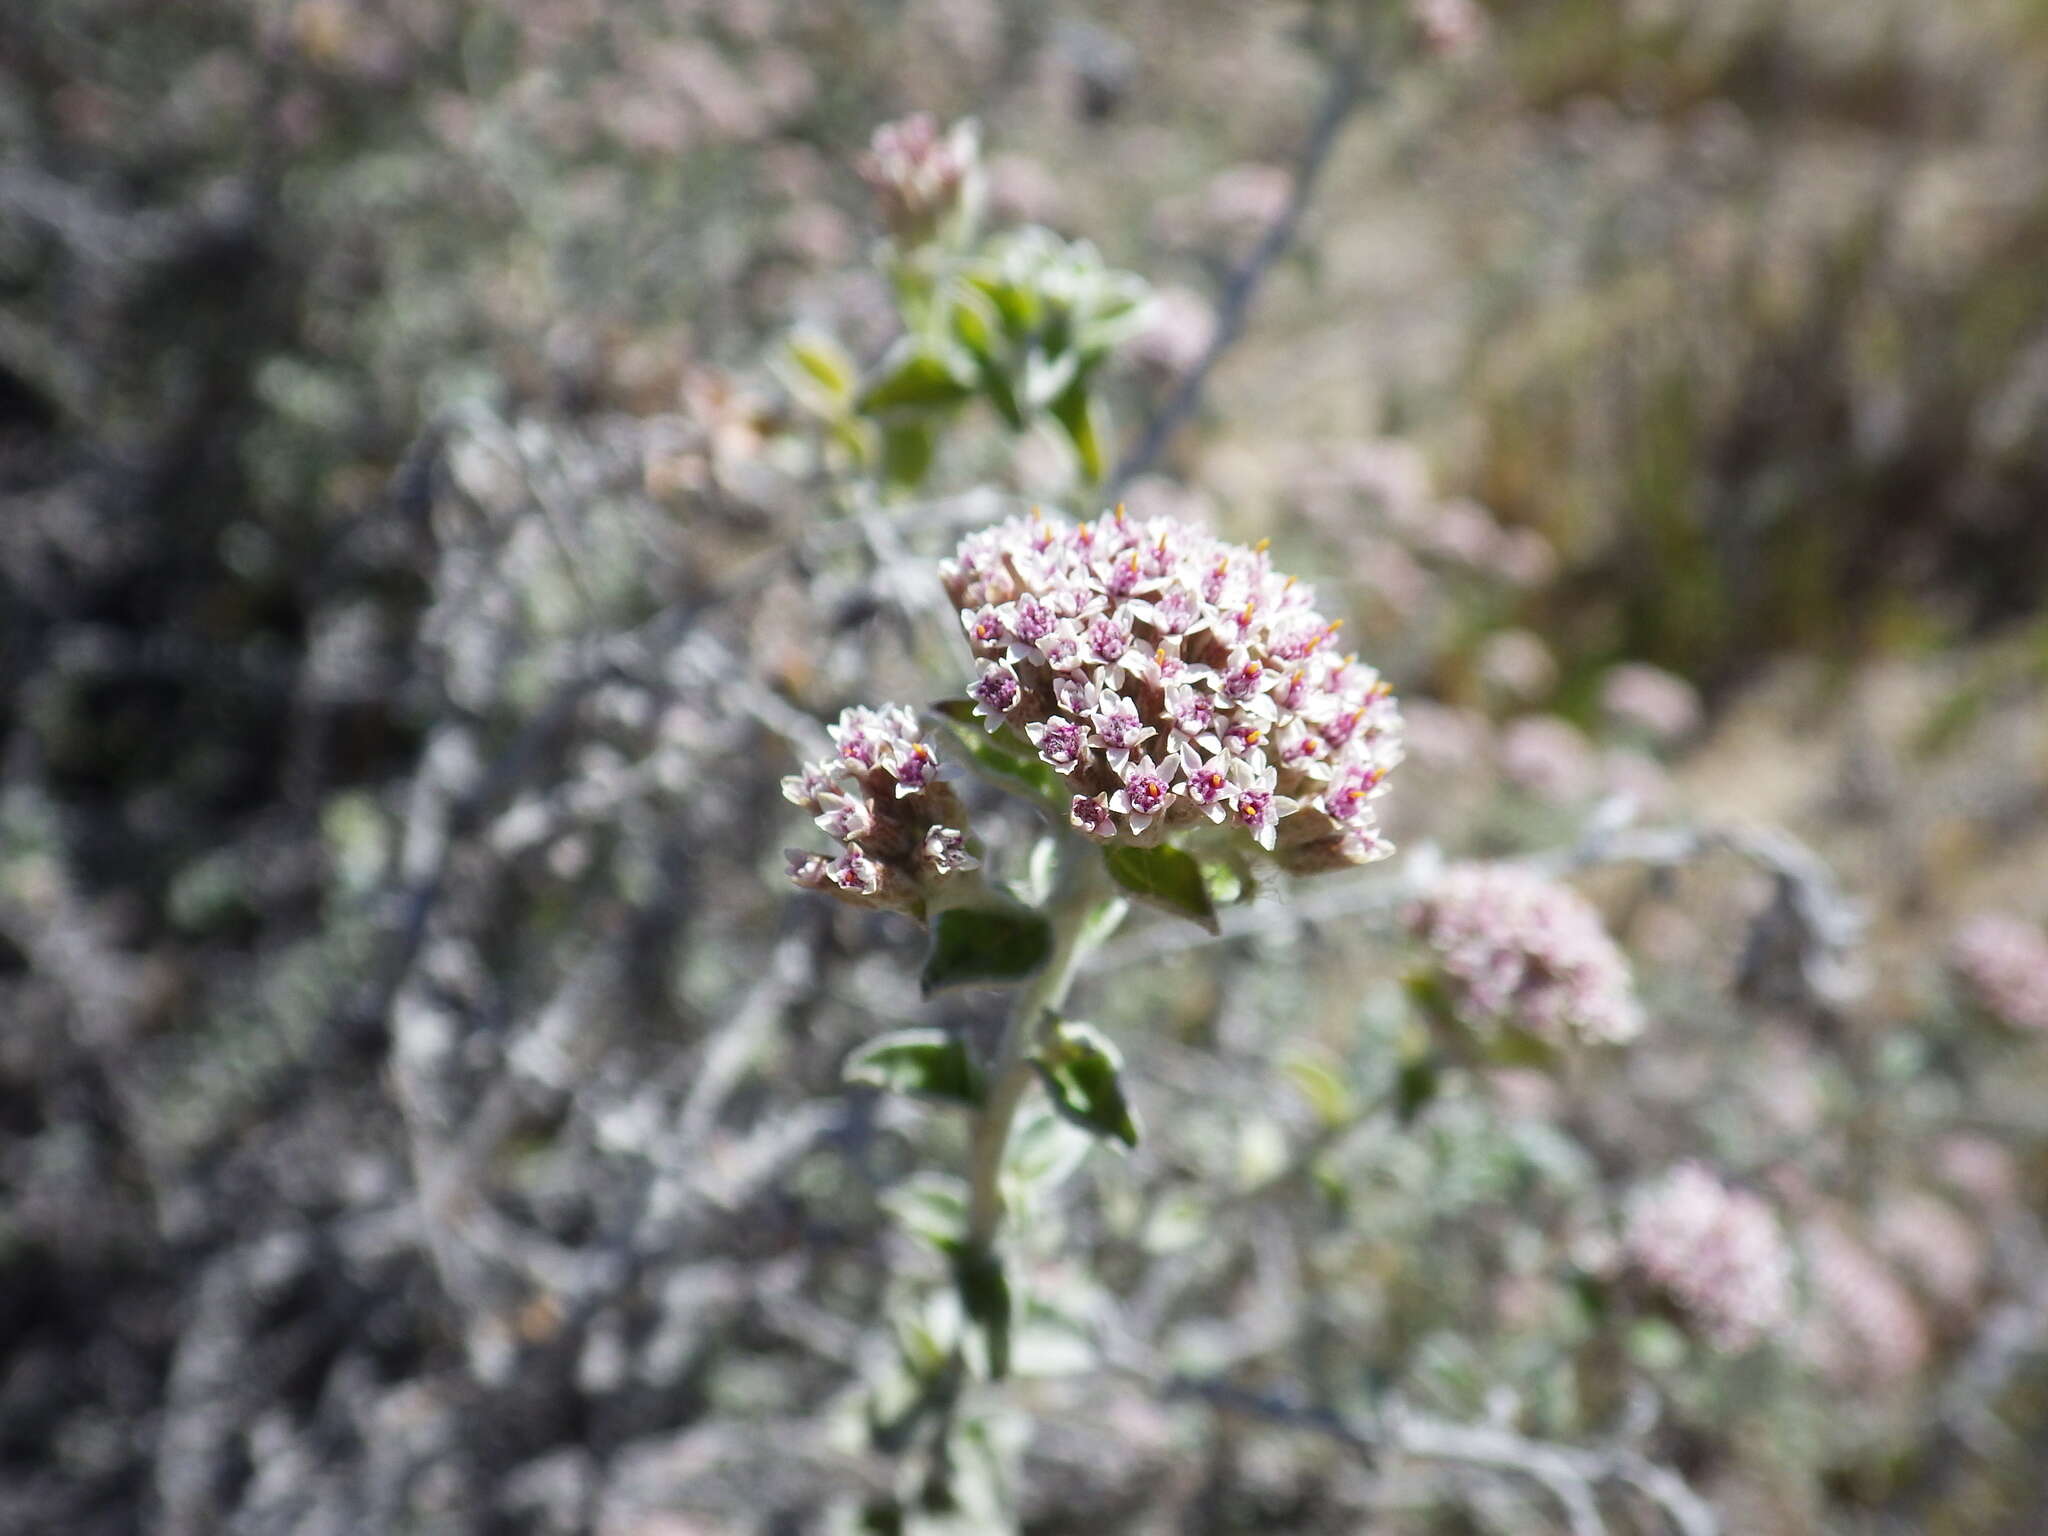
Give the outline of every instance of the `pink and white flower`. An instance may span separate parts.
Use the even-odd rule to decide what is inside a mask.
[[[1406,926],[1428,948],[1455,1011],[1469,1026],[1484,1029],[1512,1026],[1560,1046],[1575,1038],[1597,1043],[1623,1044],[1640,1033],[1643,1023],[1628,962],[1608,934],[1595,908],[1568,887],[1511,864],[1467,863],[1450,866],[1404,914]],[[1365,836],[1368,829],[1363,812],[1353,829]]]
[[[876,894],[880,890],[881,876],[879,868],[863,851],[859,846],[850,844],[828,867],[827,876],[835,887],[850,894],[868,896]]]
[[[1064,775],[1079,767],[1088,750],[1086,732],[1079,724],[1062,716],[1054,716],[1045,721],[1027,723],[1026,734],[1043,762]]]
[[[1205,759],[1192,742],[1181,745],[1180,758],[1185,783],[1184,794],[1213,823],[1223,823],[1239,797],[1238,765],[1219,751]]]
[[[1379,858],[1389,851],[1369,804],[1401,757],[1401,721],[1390,691],[1371,666],[1335,653],[1337,626],[1316,611],[1310,589],[1274,571],[1265,550],[1230,544],[1167,518],[1133,520],[1119,512],[1079,526],[1038,513],[968,536],[940,572],[981,669],[972,691],[977,714],[994,730],[1010,724],[1071,782],[1078,799],[1096,803],[1080,817],[1092,834],[1156,839],[1177,829],[1216,823],[1241,826],[1287,868],[1306,872]],[[1230,790],[1195,785],[1193,774],[1228,770]],[[1149,772],[1172,794],[1133,789],[1132,773]],[[1063,721],[1084,734],[1078,750]]]
[[[1021,686],[1016,672],[1007,665],[984,662],[979,678],[968,690],[988,730],[992,732],[999,730],[1006,722],[1007,713],[1016,706],[1021,693]]]
[[[1177,794],[1173,784],[1174,760],[1155,761],[1141,754],[1125,766],[1123,786],[1110,796],[1109,805],[1112,810],[1124,815],[1132,832],[1141,834],[1164,813]]]
[[[1728,1186],[1702,1164],[1687,1161],[1633,1193],[1628,1208],[1624,1251],[1635,1270],[1674,1302],[1718,1350],[1735,1354],[1786,1328],[1790,1320],[1793,1268],[1791,1251],[1770,1208],[1756,1195]]]
[[[1112,764],[1121,770],[1130,755],[1157,733],[1154,728],[1145,724],[1133,702],[1114,693],[1104,691],[1088,718],[1096,740],[1109,753]]]
[[[1070,825],[1089,836],[1104,839],[1111,837],[1116,833],[1116,819],[1106,798],[1099,796],[1075,796],[1070,803]]]
[[[981,862],[968,850],[965,834],[957,829],[934,825],[928,829],[920,849],[920,855],[924,862],[940,874],[977,869]]]

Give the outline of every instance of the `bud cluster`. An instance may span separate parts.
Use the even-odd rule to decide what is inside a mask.
[[[1450,866],[1405,912],[1407,929],[1430,948],[1459,1018],[1477,1028],[1517,1027],[1558,1046],[1575,1037],[1597,1043],[1622,1044],[1638,1035],[1643,1022],[1626,959],[1608,935],[1596,910],[1572,889],[1510,864],[1468,863]]]
[[[1307,873],[1370,862],[1391,852],[1371,805],[1402,754],[1401,720],[1390,689],[1373,668],[1337,651],[1337,624],[1323,619],[1308,588],[1274,572],[1264,551],[1222,541],[1170,519],[1130,520],[1121,511],[1081,525],[1038,513],[968,536],[939,571],[976,655],[979,676],[968,692],[988,728],[1025,742],[1071,789],[1070,822],[1089,837],[1153,844],[1175,831],[1212,825],[1241,829],[1292,872]]]
[[[1686,1161],[1634,1193],[1627,1212],[1626,1251],[1633,1267],[1682,1311],[1718,1350],[1741,1352],[1784,1327],[1789,1317],[1793,1262],[1775,1215],[1759,1196],[1728,1186],[1702,1164]]]
[[[1969,995],[1983,1009],[2014,1028],[2048,1031],[2048,933],[2018,918],[1996,913],[1977,915],[1961,925],[1951,940],[1949,962]]]
[[[818,826],[844,847],[831,859],[802,850],[788,851],[790,878],[801,887],[827,890],[860,904],[919,913],[935,885],[956,872],[975,869],[979,862],[967,848],[964,807],[945,781],[953,776],[953,766],[941,763],[921,734],[915,712],[903,705],[885,705],[879,709],[849,708],[829,730],[838,755],[805,766],[800,773],[782,780],[784,797],[813,815]]]
[[[857,172],[873,192],[882,219],[892,236],[909,246],[931,239],[950,218],[973,203],[979,151],[978,129],[970,119],[942,132],[931,114],[917,113],[895,122],[881,125],[873,132],[870,148],[856,163]]]

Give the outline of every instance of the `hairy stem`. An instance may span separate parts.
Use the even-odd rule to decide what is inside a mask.
[[[985,1254],[992,1246],[1005,1214],[999,1179],[1004,1153],[1016,1113],[1035,1076],[1032,1053],[1050,1017],[1061,1008],[1087,952],[1110,933],[1114,923],[1096,921],[1106,881],[1100,863],[1092,850],[1071,850],[1046,914],[1053,928],[1053,949],[1044,966],[1022,988],[1007,1019],[990,1077],[988,1095],[975,1120],[970,1141],[970,1201],[967,1239],[971,1250]]]

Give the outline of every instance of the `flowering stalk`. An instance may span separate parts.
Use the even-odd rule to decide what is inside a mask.
[[[830,732],[838,754],[784,781],[785,794],[843,847],[837,858],[793,850],[789,872],[797,884],[858,905],[896,910],[930,927],[922,987],[1017,985],[993,1063],[976,1064],[957,1035],[929,1028],[896,1031],[864,1045],[848,1068],[854,1078],[971,1112],[967,1195],[957,1228],[936,1242],[950,1260],[966,1316],[983,1331],[992,1375],[1005,1373],[1011,1297],[996,1245],[1004,1218],[1002,1167],[1019,1109],[1037,1077],[1061,1117],[1104,1139],[1135,1146],[1139,1129],[1119,1082],[1120,1054],[1100,1030],[1059,1016],[1083,956],[1116,925],[1126,895],[1218,931],[1205,855],[1305,875],[1370,863],[1392,852],[1373,808],[1403,751],[1399,706],[1376,669],[1340,649],[1309,588],[1274,569],[1264,546],[1240,547],[1168,519],[1130,520],[1120,508],[1090,523],[1032,514],[968,536],[937,574],[964,627],[976,672],[965,697],[933,706],[963,757],[989,780],[1029,800],[1054,823],[1063,848],[1055,891],[1037,910],[982,882],[964,805],[909,709],[849,709]]]
[[[990,1252],[1004,1215],[999,1175],[1014,1118],[1034,1078],[1033,1053],[1050,1019],[1060,1011],[1086,953],[1112,933],[1115,920],[1100,921],[1105,893],[1099,862],[1087,857],[1069,857],[1062,867],[1060,883],[1045,910],[1053,931],[1052,951],[1042,969],[1025,984],[1015,1001],[1004,1028],[990,1076],[987,1098],[975,1120],[970,1140],[968,1250],[984,1255]]]

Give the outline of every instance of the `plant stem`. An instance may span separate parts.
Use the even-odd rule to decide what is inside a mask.
[[[971,1252],[988,1253],[1005,1215],[999,1179],[1003,1156],[1016,1113],[1036,1075],[1031,1054],[1049,1017],[1061,1008],[1087,952],[1111,932],[1115,924],[1095,921],[1105,883],[1101,864],[1093,849],[1073,849],[1061,872],[1059,885],[1047,902],[1047,916],[1053,930],[1053,949],[1046,962],[1019,992],[1002,1034],[986,1100],[974,1121],[970,1144],[970,1197],[967,1239]]]

